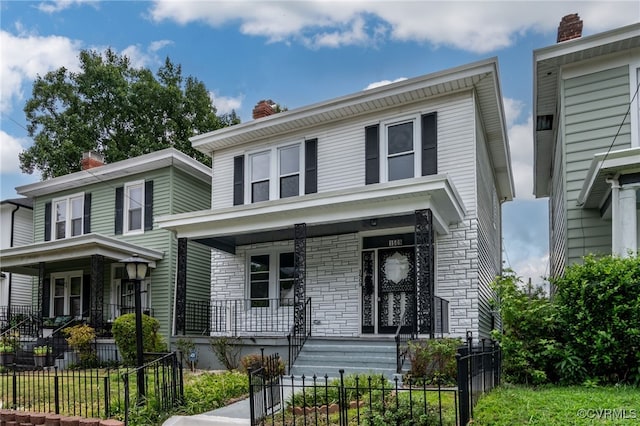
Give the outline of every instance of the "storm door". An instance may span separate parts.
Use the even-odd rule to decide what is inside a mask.
[[[377,308],[378,333],[395,333],[398,325],[402,325],[401,332],[410,332],[415,318],[415,247],[398,247],[396,248],[377,249],[377,269],[378,275],[377,298],[378,304]]]

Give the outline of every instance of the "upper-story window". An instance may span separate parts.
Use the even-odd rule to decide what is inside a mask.
[[[382,122],[365,128],[365,184],[371,184],[437,174],[437,114],[434,112],[426,114],[399,118]]]
[[[153,201],[154,189],[152,180],[144,180],[130,182],[120,187],[115,187],[115,225],[114,234],[118,235],[130,233],[138,233],[151,230],[153,229]]]
[[[415,141],[419,139],[415,134],[415,119],[401,122],[389,124],[385,125],[385,142],[383,149],[385,150],[386,162],[383,169],[386,173],[387,181],[390,181],[416,177],[415,170],[420,170],[420,156],[415,154],[418,148]]]
[[[78,194],[60,199],[53,200],[53,227],[52,231],[53,239],[62,239],[83,234],[84,200],[84,194]]]
[[[311,139],[301,143],[284,145],[249,153],[245,156],[239,156],[234,158],[234,205],[286,198],[317,192],[317,139]]]
[[[143,231],[144,227],[144,217],[143,213],[144,201],[144,181],[138,181],[125,185],[125,196],[124,200],[125,208],[124,210],[125,214],[125,232],[130,232]]]

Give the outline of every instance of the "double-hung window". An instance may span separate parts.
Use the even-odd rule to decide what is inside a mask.
[[[52,222],[54,239],[62,239],[83,234],[84,200],[84,194],[78,194],[66,198],[53,200],[53,214],[54,219]]]
[[[285,252],[274,254],[257,254],[249,256],[249,272],[248,277],[249,285],[248,289],[251,307],[269,307],[273,303],[277,301],[277,305],[282,306],[288,306],[293,305],[294,289],[294,254],[291,252]]]
[[[383,172],[383,180],[390,181],[417,177],[416,170],[420,170],[420,163],[419,146],[416,142],[421,138],[416,134],[418,130],[415,119],[406,120],[385,124],[383,138],[384,142],[383,147],[383,159],[384,163],[381,169]]]
[[[144,181],[137,181],[125,185],[125,195],[124,199],[125,205],[125,232],[136,232],[143,231],[144,227],[144,216],[143,212],[144,202]]]
[[[271,149],[254,153],[248,155],[248,187],[247,201],[251,203],[289,197],[297,196],[302,193],[301,164],[301,143],[279,147],[275,147]]]
[[[52,274],[51,279],[51,285],[50,316],[54,317],[61,316],[71,316],[75,318],[83,316],[82,307],[82,302],[83,276],[81,271],[75,272],[68,272],[56,274]]]
[[[252,203],[255,202],[270,200],[270,187],[271,153],[269,150],[249,155],[250,177],[250,197]]]

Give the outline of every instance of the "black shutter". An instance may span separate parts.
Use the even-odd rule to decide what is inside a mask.
[[[244,204],[244,156],[236,156],[234,159],[233,191],[233,205],[240,205]]]
[[[144,192],[145,196],[144,205],[144,230],[148,231],[153,229],[153,181],[151,180],[145,182],[145,187]]]
[[[365,128],[365,184],[373,184],[379,182],[380,167],[379,156],[379,125],[375,125],[373,126],[369,126]]]
[[[83,275],[82,288],[82,302],[81,317],[90,317],[91,297],[91,275],[87,274]]]
[[[114,232],[117,236],[123,233],[123,229],[124,211],[123,212],[124,204],[124,187],[117,187],[115,191],[115,227]]]
[[[45,204],[44,221],[44,240],[46,241],[50,241],[51,239],[51,231],[52,209],[52,204],[53,203],[49,202]]]
[[[41,309],[43,318],[47,318],[50,317],[50,279],[46,277],[43,281],[42,296],[42,304]]]
[[[91,193],[86,193],[84,197],[84,216],[83,220],[84,224],[83,234],[89,234],[91,231]]]
[[[437,114],[436,112],[422,115],[422,176],[437,174]]]
[[[305,194],[317,193],[317,139],[311,139],[305,141]]]

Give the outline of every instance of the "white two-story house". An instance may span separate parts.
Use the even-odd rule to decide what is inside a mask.
[[[194,147],[212,157],[212,205],[208,210],[158,217],[158,226],[176,231],[179,241],[195,241],[211,247],[211,335],[284,336],[297,327],[306,327],[315,336],[351,338],[390,335],[400,330],[424,336],[463,336],[471,330],[475,337],[487,337],[496,320],[489,304],[492,295],[489,284],[501,272],[501,205],[515,196],[497,60],[490,59],[271,115],[191,138]],[[177,279],[177,292],[189,286],[189,270]],[[183,242],[178,258],[189,258],[187,246]],[[271,110],[263,102],[256,109]]]

